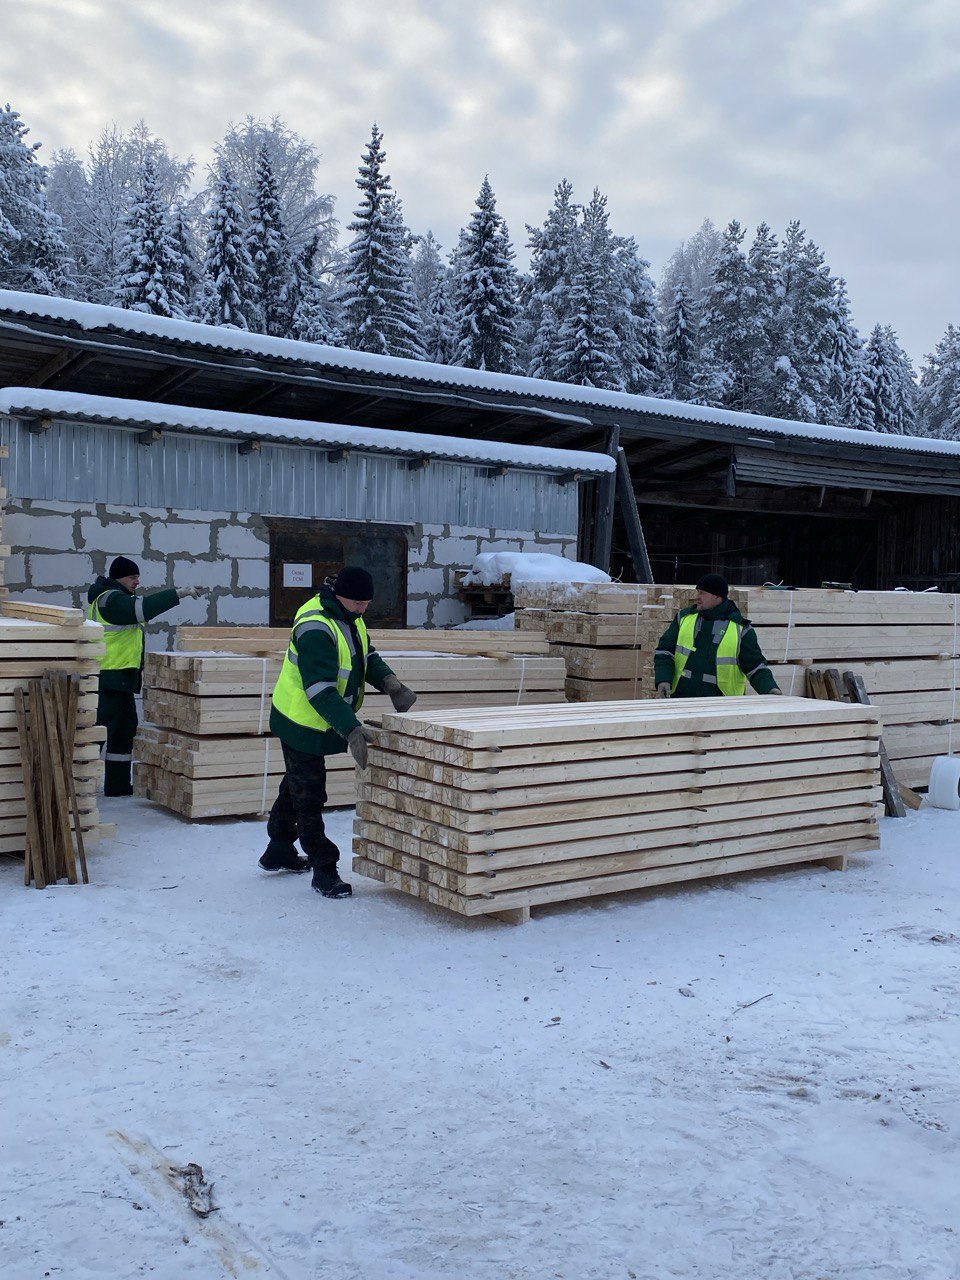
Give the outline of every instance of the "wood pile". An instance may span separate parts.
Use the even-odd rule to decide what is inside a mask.
[[[820,672],[836,666],[859,675],[872,702],[882,712],[887,750],[900,784],[912,788],[926,786],[934,757],[960,751],[960,598],[949,594],[805,589],[790,591],[766,587],[732,587],[730,596],[757,629],[759,642],[780,688],[788,695],[805,696],[807,668]],[[517,589],[517,626],[535,625],[547,632],[551,652],[564,656],[567,666],[567,697],[572,701],[591,701],[608,697],[654,698],[653,650],[676,611],[694,603],[692,586],[639,587],[620,584],[577,584],[567,587],[544,584]]]
[[[2,523],[4,501],[7,496],[6,487],[0,482],[0,598],[7,596],[7,588],[5,584],[6,564],[12,550],[11,546],[3,540]],[[8,458],[8,446],[0,446],[0,459]]]
[[[457,654],[461,656],[487,656],[500,657],[514,654],[548,656],[549,648],[544,633],[494,630],[420,629],[385,629],[371,628],[371,641],[377,649],[385,653]],[[290,628],[179,626],[176,632],[176,646],[178,651],[283,656],[290,637]]]
[[[113,826],[101,824],[96,802],[103,766],[99,757],[106,730],[96,726],[98,660],[104,651],[101,626],[86,622],[81,611],[6,599],[0,605],[0,853],[25,856],[26,878],[39,885],[54,881],[62,874],[75,881],[65,834],[69,828],[78,846],[72,853],[79,857],[79,840],[91,844],[114,833]],[[34,699],[41,714],[34,718]]]
[[[507,572],[499,583],[487,585],[479,583],[464,584],[464,579],[470,571],[458,569],[455,576],[458,599],[469,607],[471,617],[477,619],[502,617],[514,610],[514,600],[511,585],[511,575]]]
[[[353,869],[414,896],[465,915],[493,914],[520,921],[533,906],[737,872],[814,861],[842,869],[847,855],[877,848],[879,721],[874,707],[796,699],[705,699],[637,703],[633,701],[546,707],[385,716],[358,797]]]
[[[281,745],[269,736],[271,697],[290,633],[277,630],[269,636],[251,635],[251,627],[220,641],[216,628],[181,628],[177,633],[203,631],[205,642],[247,648],[248,653],[199,652],[146,654],[144,712],[148,724],[139,729],[135,750],[135,789],[137,794],[162,804],[191,819],[234,814],[260,814],[271,807],[283,769]],[[547,656],[546,641],[537,643],[543,654],[514,653],[518,638],[511,632],[489,632],[478,643],[476,633],[411,633],[382,631],[385,658],[398,677],[418,693],[418,707],[433,708],[563,702],[564,667],[560,658]],[[348,755],[328,757],[328,804],[352,805],[356,799],[353,762]],[[452,640],[450,653],[417,652],[423,634],[467,636],[468,640]],[[368,688],[361,714],[366,721],[393,710],[389,699]],[[394,636],[403,636],[411,651],[399,653],[388,652]],[[481,648],[488,656],[474,656],[469,650]]]
[[[566,694],[569,701],[586,702],[651,697],[656,693],[653,675],[653,650],[676,612],[692,599],[692,587],[647,586],[613,583],[556,584],[539,583],[516,586],[516,626],[522,633],[531,628],[545,631],[551,652],[564,658],[567,672]]]

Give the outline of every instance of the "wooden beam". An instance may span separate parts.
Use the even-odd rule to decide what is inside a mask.
[[[229,412],[245,412],[268,399],[278,392],[287,389],[283,383],[272,381],[273,382],[262,383],[234,399],[228,407]]]
[[[618,447],[617,454],[616,493],[627,534],[628,542],[636,576],[639,583],[652,583],[654,579],[640,519],[635,495],[625,454],[622,447]]]
[[[145,381],[133,391],[133,398],[143,400],[156,400],[177,390],[196,378],[198,371],[194,368],[186,368],[175,365],[162,369],[153,377]]]
[[[45,388],[65,373],[76,373],[91,363],[97,357],[92,353],[67,348],[60,351],[37,370],[33,375],[22,380],[19,384],[27,387]]]

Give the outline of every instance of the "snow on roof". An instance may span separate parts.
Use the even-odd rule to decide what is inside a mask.
[[[422,455],[461,462],[482,462],[528,469],[596,474],[614,470],[617,462],[606,454],[451,437],[339,424],[321,423],[123,399],[76,393],[17,387],[0,389],[0,414],[55,417],[59,419],[117,424],[132,424],[201,433],[409,456]]]
[[[787,420],[587,387],[361,352],[155,316],[148,313],[8,290],[0,290],[0,313],[70,322],[85,330],[150,335],[210,350],[256,355],[321,366],[326,369],[415,380],[423,384],[521,396],[528,400],[559,402],[641,413],[664,419],[729,427],[751,434],[770,437],[829,441],[869,448],[960,457],[960,442],[866,431]]]

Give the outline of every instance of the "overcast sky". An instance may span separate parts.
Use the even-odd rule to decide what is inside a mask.
[[[795,217],[821,247],[832,270],[847,277],[856,322],[865,335],[875,322],[892,323],[916,363],[933,348],[949,322],[960,323],[960,274],[956,233],[960,130],[960,4],[955,0],[583,0],[335,0],[5,0],[0,26],[0,95],[19,111],[46,158],[63,146],[82,152],[111,120],[126,129],[141,117],[181,158],[191,154],[202,168],[230,121],[277,114],[323,152],[319,187],[336,195],[339,219],[347,222],[356,200],[355,171],[374,118],[384,132],[390,172],[413,231],[433,230],[447,250],[471,212],[481,180],[487,172],[523,261],[524,224],[542,222],[559,178],[568,177],[583,200],[595,185],[608,195],[613,229],[635,236],[656,277],[675,246],[709,217],[720,227],[736,217],[750,229],[765,218],[778,234]]]

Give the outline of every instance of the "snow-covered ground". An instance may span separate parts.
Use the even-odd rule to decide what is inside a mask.
[[[105,801],[105,818],[119,822],[119,837],[92,855],[92,885],[25,890],[16,864],[0,865],[0,1273],[4,1280],[265,1277],[293,1280],[505,1280],[668,1280],[956,1280],[960,1273],[960,921],[960,814],[926,810],[883,826],[883,850],[841,874],[814,867],[544,909],[525,927],[462,920],[355,877],[353,900],[322,900],[303,877],[259,873],[260,823],[187,824],[142,801]],[[219,1210],[199,1219],[162,1169],[201,1164]],[[331,822],[349,867],[349,812]]]

